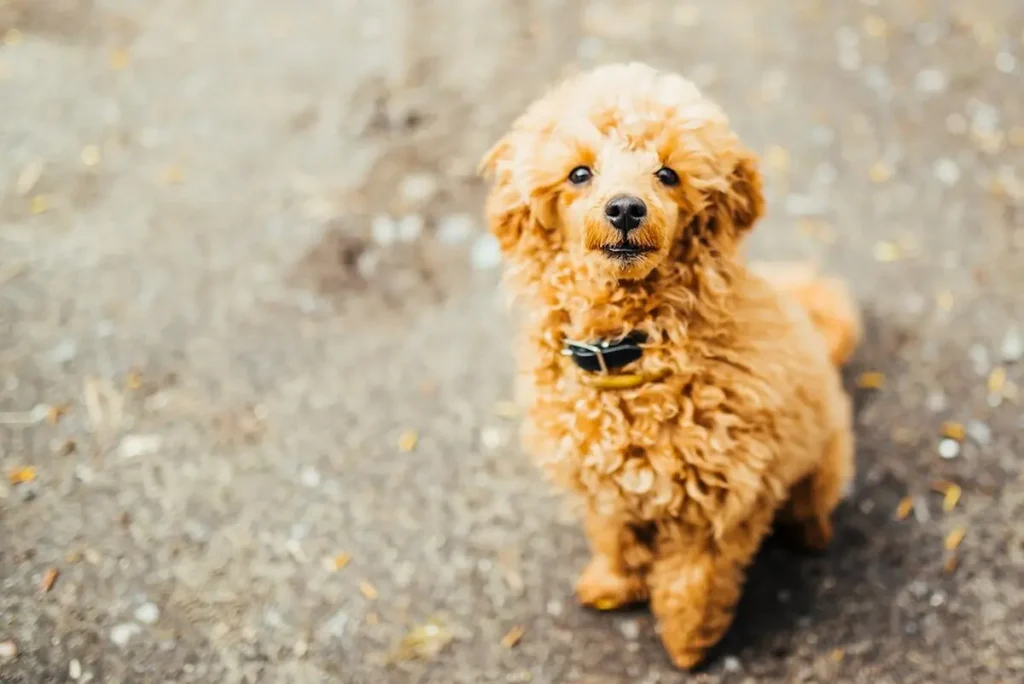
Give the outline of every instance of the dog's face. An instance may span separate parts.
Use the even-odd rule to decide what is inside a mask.
[[[670,260],[687,258],[695,248],[730,252],[762,213],[761,181],[753,156],[739,145],[722,112],[685,79],[638,64],[605,66],[570,80],[535,102],[483,159],[483,169],[495,178],[486,207],[491,229],[509,260],[542,259],[560,253],[592,265],[599,273],[619,279],[642,279]]]

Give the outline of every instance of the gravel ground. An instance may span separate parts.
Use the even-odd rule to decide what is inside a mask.
[[[633,683],[677,682],[646,613],[595,614],[576,607],[570,591],[586,549],[572,515],[538,478],[515,444],[507,320],[497,304],[495,247],[482,232],[476,158],[544,84],[570,70],[612,60],[641,59],[691,75],[727,108],[744,138],[764,155],[772,208],[751,246],[760,258],[814,258],[851,280],[871,325],[849,377],[858,405],[860,479],[854,497],[838,514],[838,539],[827,555],[806,558],[770,542],[753,573],[737,626],[695,682],[1015,682],[1024,679],[1022,398],[1024,316],[1024,11],[1016,0],[791,1],[324,0],[286,4],[277,0],[0,0],[0,471],[0,682],[58,682]]]

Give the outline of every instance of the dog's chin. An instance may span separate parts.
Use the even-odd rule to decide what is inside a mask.
[[[605,245],[595,248],[603,265],[616,277],[620,279],[640,279],[646,277],[657,265],[659,251],[653,247],[629,244],[617,244],[613,245]]]

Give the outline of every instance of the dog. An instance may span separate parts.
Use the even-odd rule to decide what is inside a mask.
[[[480,171],[490,182],[484,213],[503,254],[503,284],[518,312],[516,396],[523,409],[522,444],[552,481],[581,498],[584,529],[592,554],[575,587],[580,603],[603,610],[648,600],[667,654],[679,669],[694,669],[729,628],[749,564],[775,523],[786,525],[807,548],[824,549],[832,535],[831,515],[855,476],[851,407],[839,373],[861,336],[857,306],[843,283],[802,264],[747,265],[742,253],[743,241],[765,211],[757,157],[740,143],[723,112],[684,77],[639,63],[605,65],[569,78],[533,102],[483,158]]]

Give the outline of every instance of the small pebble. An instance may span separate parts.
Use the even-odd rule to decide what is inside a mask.
[[[953,439],[946,438],[939,441],[938,452],[941,458],[948,460],[956,458],[960,453],[960,443]]]
[[[1000,350],[1000,355],[1003,361],[1007,363],[1014,363],[1020,361],[1024,356],[1024,336],[1022,336],[1020,329],[1013,327],[1006,332],[1001,343]]]
[[[732,656],[727,656],[724,660],[724,670],[731,673],[739,672],[742,668],[742,664],[738,657]]]
[[[413,204],[424,204],[430,200],[437,194],[439,186],[435,177],[429,174],[423,173],[417,173],[405,177],[401,182],[399,186],[399,193],[401,197],[406,203]]]
[[[50,357],[56,364],[64,364],[70,362],[76,357],[78,348],[76,342],[71,339],[66,339],[57,344],[50,352]]]
[[[640,635],[640,626],[637,620],[627,619],[618,622],[617,627],[625,639],[632,641],[638,639]]]
[[[371,222],[371,235],[374,241],[381,246],[388,246],[392,244],[397,240],[398,234],[398,229],[395,221],[390,216],[381,214],[374,217]]]
[[[988,446],[992,440],[992,432],[990,427],[984,422],[976,420],[971,420],[967,422],[965,427],[967,436],[979,446]]]
[[[0,643],[0,662],[12,660],[17,656],[17,646],[13,640],[6,640]]]
[[[933,165],[933,171],[937,179],[944,184],[950,186],[954,185],[960,180],[960,170],[957,164],[952,159],[944,158],[937,159]]]
[[[929,604],[933,607],[939,607],[945,604],[946,600],[946,596],[944,592],[938,591],[931,595],[929,600]]]
[[[82,673],[82,667],[80,661],[76,659],[72,659],[69,664],[68,672],[69,678],[73,680],[77,680],[81,677]]]
[[[922,599],[927,595],[929,590],[927,584],[920,580],[913,580],[907,587],[908,590],[915,598]]]
[[[499,448],[504,441],[501,429],[492,427],[488,427],[481,430],[481,443],[486,449],[493,450]]]
[[[416,214],[411,214],[402,217],[397,224],[397,231],[398,239],[403,242],[412,242],[419,238],[423,233],[425,222],[423,216]]]
[[[930,93],[939,93],[944,91],[947,86],[947,80],[946,76],[942,71],[935,69],[923,69],[917,75],[915,79],[915,88],[921,92]]]
[[[983,346],[979,344],[975,344],[970,347],[968,351],[968,356],[975,373],[980,376],[987,376],[991,369],[991,363],[987,349]]]
[[[996,54],[995,63],[996,69],[1002,73],[1007,74],[1013,73],[1016,68],[1017,62],[1017,58],[1012,54],[1006,51],[1002,51]]]
[[[307,466],[301,471],[300,476],[301,482],[305,487],[312,488],[318,487],[321,482],[321,477],[318,471],[311,467]]]
[[[475,240],[471,249],[470,260],[473,267],[478,270],[489,270],[498,266],[501,261],[501,253],[500,246],[497,240],[494,236],[488,234],[481,236]]]
[[[139,626],[133,623],[123,623],[112,628],[110,632],[110,639],[115,645],[122,648],[126,646],[134,635],[138,634],[141,630]]]
[[[160,614],[159,609],[153,602],[147,602],[137,608],[134,615],[136,620],[144,624],[151,625],[157,622]]]
[[[948,404],[946,396],[942,391],[935,391],[928,394],[926,398],[926,406],[929,411],[933,413],[938,413],[944,411],[947,407]]]
[[[119,452],[122,458],[135,458],[141,456],[151,455],[159,450],[162,444],[162,436],[153,434],[140,434],[138,435],[126,435],[121,441],[119,447]]]
[[[469,238],[473,231],[474,227],[474,222],[472,218],[469,214],[453,214],[441,218],[438,223],[437,232],[438,239],[443,245],[451,246],[463,243]]]

